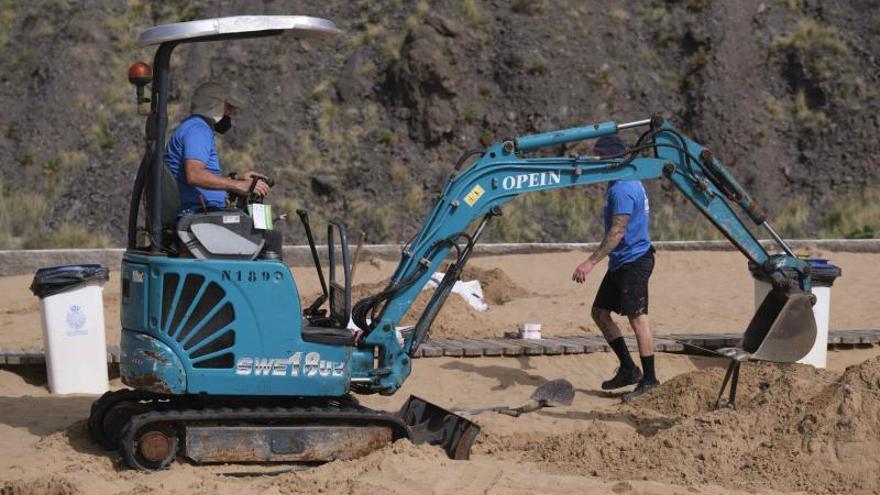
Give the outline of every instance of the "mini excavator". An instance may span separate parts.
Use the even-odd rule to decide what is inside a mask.
[[[326,283],[306,212],[300,212],[323,289],[321,297],[304,309],[290,270],[277,256],[266,256],[263,239],[245,207],[177,216],[177,189],[163,162],[166,141],[171,53],[183,43],[218,42],[283,35],[298,38],[326,38],[341,32],[330,20],[299,16],[238,16],[161,25],[146,30],[139,36],[139,46],[157,46],[152,65],[134,64],[128,76],[136,87],[139,111],[146,115],[145,148],[131,194],[128,240],[121,271],[121,378],[129,388],[106,393],[93,404],[87,426],[93,438],[106,448],[119,450],[128,466],[142,470],[164,469],[180,455],[198,463],[235,462],[318,462],[358,457],[400,438],[436,445],[454,459],[467,459],[479,427],[461,416],[413,395],[397,412],[374,411],[357,403],[356,394],[395,394],[411,372],[414,357],[488,223],[500,214],[502,205],[520,194],[620,180],[667,179],[773,282],[773,288],[745,331],[737,363],[746,355],[767,361],[793,362],[807,354],[815,339],[809,265],[797,257],[767,222],[765,214],[707,148],[687,138],[660,116],[624,123],[606,122],[509,139],[463,154],[417,233],[403,248],[399,265],[384,290],[352,304],[347,232],[344,223],[332,220],[327,227],[329,274]],[[644,129],[634,146],[617,156],[538,156],[534,152],[637,128]],[[413,329],[401,339],[395,327],[436,271],[446,272]],[[782,251],[770,255],[746,226],[747,221],[767,231]],[[361,332],[347,328],[352,319]],[[251,194],[243,202],[260,201]]]

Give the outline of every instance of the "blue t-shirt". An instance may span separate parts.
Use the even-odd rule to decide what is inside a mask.
[[[648,231],[649,223],[649,203],[644,187],[640,181],[632,180],[622,181],[611,181],[608,185],[604,213],[605,227],[606,233],[611,229],[613,215],[625,214],[630,216],[624,235],[617,247],[609,255],[609,271],[615,271],[625,264],[633,262],[645,254],[652,247]]]
[[[216,150],[213,130],[203,118],[194,115],[187,118],[173,131],[168,141],[165,158],[165,164],[176,178],[180,194],[180,206],[177,212],[196,211],[202,209],[202,203],[199,199],[200,195],[204,200],[205,206],[221,208],[226,206],[226,192],[222,190],[217,190],[194,187],[187,183],[184,164],[187,159],[202,161],[205,165],[206,170],[216,175],[223,175]]]

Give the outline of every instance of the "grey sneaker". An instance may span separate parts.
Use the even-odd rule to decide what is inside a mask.
[[[623,394],[622,398],[624,402],[628,402],[636,398],[648,393],[655,388],[661,384],[659,380],[648,381],[643,379],[638,382],[638,383],[635,389],[629,393]]]
[[[605,381],[600,385],[603,390],[611,390],[624,387],[638,383],[642,378],[642,371],[637,367],[632,368],[618,368],[614,377],[609,380]]]

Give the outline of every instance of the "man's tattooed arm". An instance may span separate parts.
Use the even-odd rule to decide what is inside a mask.
[[[590,256],[589,260],[595,264],[603,259],[618,246],[624,235],[627,226],[631,215],[623,214],[612,215],[612,224],[597,250]]]

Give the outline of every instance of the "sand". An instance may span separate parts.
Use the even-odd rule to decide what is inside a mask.
[[[584,252],[557,253],[477,257],[468,262],[464,278],[480,273],[488,283],[485,288],[489,309],[486,313],[476,313],[459,297],[453,294],[438,317],[432,330],[434,336],[503,336],[505,332],[516,331],[519,322],[541,322],[543,334],[550,335],[600,334],[589,317],[589,309],[605,269],[604,261],[582,286],[571,282],[570,277],[575,266],[586,257]],[[743,331],[754,310],[753,283],[742,254],[732,252],[678,252],[662,251],[657,253],[656,269],[650,284],[650,317],[656,333],[706,333]],[[831,329],[874,328],[880,321],[880,306],[871,300],[880,293],[880,253],[822,253],[843,268],[843,275],[833,286]],[[0,346],[10,348],[41,347],[39,303],[27,288],[32,276],[0,277],[0,292],[6,296],[0,308]],[[381,288],[396,266],[395,261],[365,260],[358,266],[355,285],[367,284],[373,293]],[[108,343],[119,343],[119,276],[115,271],[105,289],[105,317]],[[307,306],[319,292],[319,285],[313,267],[293,267],[303,305]],[[402,324],[414,324],[417,310],[428,301],[425,292]],[[625,329],[628,325],[625,320],[617,319]],[[356,297],[366,293],[356,290]]]
[[[577,389],[573,406],[549,409],[517,418],[487,414],[475,418],[483,428],[470,461],[450,461],[435,449],[401,442],[361,459],[274,474],[291,466],[216,465],[196,466],[181,460],[163,473],[147,474],[125,470],[118,454],[104,452],[90,442],[83,424],[93,397],[49,397],[38,373],[23,376],[0,369],[0,485],[9,493],[241,493],[271,494],[284,493],[527,493],[785,493],[794,491],[872,493],[877,467],[880,391],[877,372],[880,348],[831,352],[831,371],[818,373],[803,369],[782,373],[769,366],[747,368],[740,392],[740,411],[707,411],[705,405],[719,384],[722,363],[716,359],[664,354],[657,357],[661,378],[667,382],[656,397],[630,406],[622,405],[616,395],[597,391],[600,382],[615,364],[610,353],[558,357],[457,359],[440,358],[417,361],[413,375],[395,397],[363,397],[368,406],[393,410],[413,393],[453,409],[522,402],[545,380],[566,377]],[[840,376],[843,365],[875,359]],[[849,384],[853,391],[827,384],[834,379]],[[796,430],[801,424],[812,425],[808,434]],[[805,438],[813,439],[813,447],[799,443]]]
[[[119,454],[104,452],[89,440],[84,421],[94,396],[50,396],[45,387],[45,374],[38,368],[0,368],[0,494],[149,493],[273,494],[292,493],[488,493],[492,494],[555,493],[877,493],[880,443],[880,347],[829,352],[829,371],[818,371],[799,366],[746,365],[736,411],[711,409],[725,363],[713,358],[658,354],[657,365],[663,385],[654,395],[627,406],[616,395],[599,391],[599,386],[617,364],[611,353],[528,358],[420,359],[401,391],[392,397],[370,396],[360,398],[370,407],[394,411],[411,393],[452,409],[520,403],[541,383],[556,378],[568,378],[577,389],[573,406],[544,410],[517,418],[488,413],[475,418],[483,429],[469,461],[450,461],[435,449],[401,442],[361,459],[312,467],[233,465],[195,466],[181,459],[165,472],[148,474],[125,470]],[[583,256],[582,252],[477,258],[472,261],[475,274],[485,279],[490,310],[475,317],[453,301],[451,314],[437,320],[449,332],[484,331],[494,335],[513,330],[520,321],[540,321],[548,333],[598,332],[585,317],[603,267],[583,287],[570,283],[570,272]],[[660,253],[652,286],[651,316],[658,332],[740,331],[752,308],[752,282],[738,253]],[[868,296],[880,294],[880,255],[829,253],[845,272],[833,291],[832,328],[877,327],[880,311]],[[0,290],[9,296],[0,305],[0,347],[40,345],[38,302],[25,289],[31,277],[0,278]],[[360,284],[379,284],[393,271],[394,263],[367,260],[357,269]],[[105,291],[109,342],[118,339],[118,276]],[[315,293],[317,283],[310,268],[294,268],[302,295]]]

